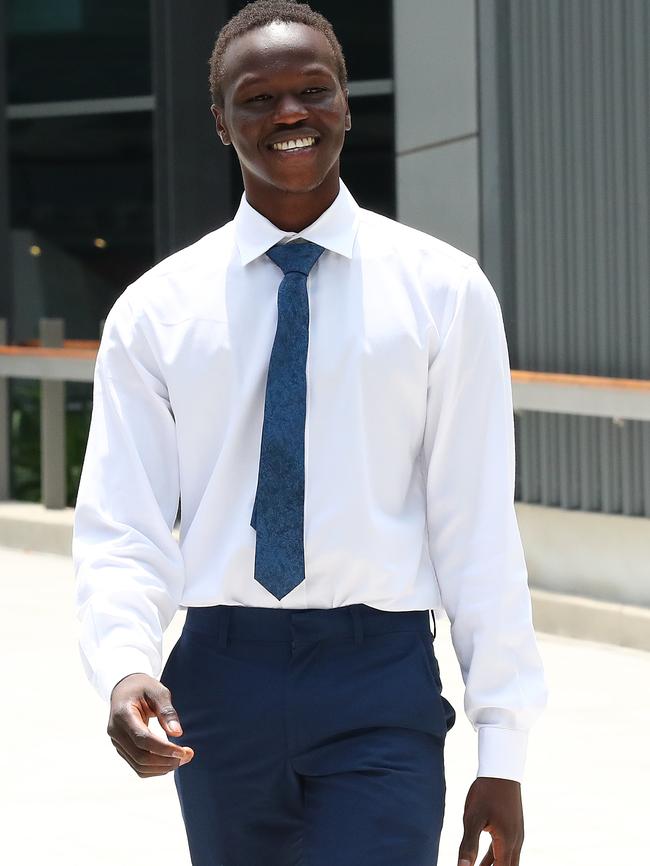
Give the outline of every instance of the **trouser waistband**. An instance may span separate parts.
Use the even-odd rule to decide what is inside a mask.
[[[206,607],[191,607],[187,609],[185,628],[217,638],[219,645],[226,647],[229,639],[238,640],[280,641],[315,640],[338,638],[345,639],[352,637],[357,644],[361,643],[364,636],[400,631],[419,631],[431,633],[430,629],[429,610],[385,611],[363,604],[355,604],[325,609],[318,608],[300,609],[268,608],[230,605],[218,605]]]

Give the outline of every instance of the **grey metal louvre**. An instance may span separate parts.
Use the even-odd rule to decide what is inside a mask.
[[[513,368],[650,380],[650,53],[650,4],[645,0],[511,0],[508,7],[513,189],[514,318],[509,333]],[[517,417],[518,476],[516,496],[524,502],[650,517],[650,426],[649,422],[572,416],[528,411]]]

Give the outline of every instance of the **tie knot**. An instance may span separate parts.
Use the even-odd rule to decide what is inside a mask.
[[[324,248],[314,243],[307,241],[299,241],[282,244],[278,244],[269,249],[265,254],[282,270],[285,275],[292,272],[300,273],[306,277],[320,256],[324,252]]]

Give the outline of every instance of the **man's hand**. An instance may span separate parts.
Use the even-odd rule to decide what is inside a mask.
[[[142,779],[162,775],[190,761],[195,753],[191,748],[178,745],[154,735],[148,728],[149,719],[156,716],[164,731],[173,736],[179,736],[182,732],[178,716],[172,704],[170,691],[157,680],[145,673],[133,673],[122,679],[112,690],[110,702],[110,714],[107,731],[117,751]]]
[[[459,850],[458,866],[474,866],[478,855],[479,839],[481,831],[488,831],[492,838],[490,847],[478,866],[519,866],[521,849],[524,837],[524,827],[520,783],[512,780],[488,777],[478,777],[471,785],[466,799],[463,819],[464,833]]]

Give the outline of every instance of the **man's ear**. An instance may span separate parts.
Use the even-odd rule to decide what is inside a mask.
[[[219,137],[224,145],[231,145],[231,139],[227,129],[223,121],[223,108],[213,103],[210,110],[215,119],[217,133]]]
[[[344,90],[344,94],[346,102],[345,127],[345,130],[348,131],[351,129],[351,117],[349,105],[349,91],[347,88]]]

